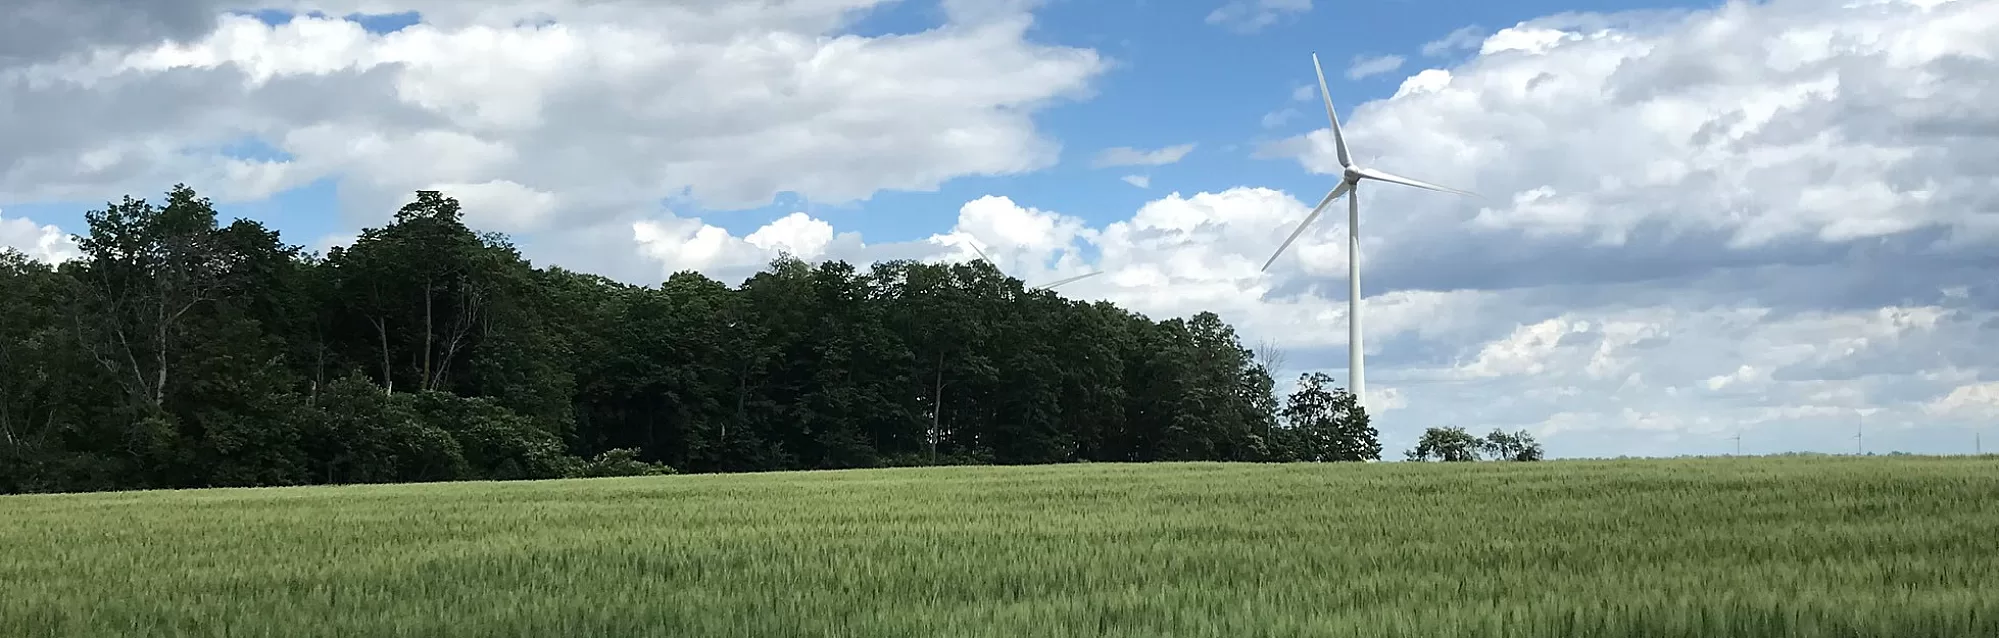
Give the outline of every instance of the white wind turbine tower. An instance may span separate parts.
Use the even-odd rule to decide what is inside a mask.
[[[1477,197],[1475,193],[1446,187],[1363,167],[1354,162],[1344,139],[1317,55],[1313,52],[1312,56],[1323,101],[1330,121],[1338,160],[1343,168],[1341,182],[1324,197],[1262,267],[1265,271],[1333,201],[1343,195],[1348,195],[1349,359],[1352,390],[1359,405],[1365,404],[1359,257],[1360,236],[1358,230],[1359,216],[1357,189],[1361,180],[1375,180],[1435,191]]]
[[[1100,274],[1103,271],[1092,271],[1087,273],[1062,279],[1044,285],[1027,288],[1031,292],[1037,290],[1049,290],[1062,285]],[[974,251],[980,258],[993,266],[995,270],[999,270],[1002,274],[1006,274],[1004,270],[1000,268],[998,264],[989,258],[978,246],[976,242],[968,238],[964,243]]]

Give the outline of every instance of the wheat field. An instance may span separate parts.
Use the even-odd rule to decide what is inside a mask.
[[[1896,457],[1447,464],[1169,464],[877,470],[525,482],[246,489],[0,497],[0,636],[564,637],[709,636],[996,637],[1045,636],[1633,636],[1701,638],[1767,636],[1999,636],[1999,458]]]

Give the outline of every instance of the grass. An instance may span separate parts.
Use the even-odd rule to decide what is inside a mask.
[[[564,636],[968,636],[1685,636],[1999,636],[1999,461],[1988,457],[1333,465],[1090,465],[1028,468],[922,469],[534,482],[335,487],[0,497],[0,636]]]

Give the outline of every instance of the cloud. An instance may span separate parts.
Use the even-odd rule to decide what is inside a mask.
[[[658,279],[682,270],[697,270],[733,283],[751,275],[782,253],[811,261],[837,259],[860,265],[895,259],[971,259],[976,255],[966,242],[980,246],[995,263],[1010,274],[1031,282],[1051,280],[1088,272],[1080,250],[1099,235],[1078,218],[1023,206],[1004,196],[985,196],[963,204],[951,229],[918,240],[869,244],[857,233],[835,231],[831,224],[800,212],[787,215],[740,238],[700,220],[667,215],[632,222],[630,238],[644,261],[625,277],[642,281]]]
[[[779,252],[807,260],[814,260],[823,256],[835,237],[833,226],[825,221],[809,217],[803,213],[794,212],[752,233],[745,238],[748,243],[769,252]]]
[[[1286,123],[1302,114],[1297,108],[1286,106],[1263,115],[1260,122],[1262,128],[1275,128]],[[1294,101],[1313,101],[1318,95],[1316,85],[1307,83],[1294,86],[1289,97]]]
[[[1394,55],[1379,55],[1377,56],[1356,56],[1346,72],[1346,78],[1357,80],[1376,75],[1392,72],[1400,68],[1405,61],[1404,56]]]
[[[698,271],[736,282],[767,265],[771,259],[785,254],[811,261],[857,255],[864,245],[857,233],[837,233],[829,223],[795,211],[743,237],[732,236],[728,231],[695,218],[684,218],[668,215],[634,221],[628,225],[631,234],[622,241],[610,240],[605,244],[633,246],[647,268],[635,269],[655,276],[627,276],[640,281],[657,281],[679,271]],[[628,270],[624,274],[636,274]]]
[[[214,26],[218,13],[216,4],[205,0],[9,0],[8,20],[0,21],[0,67],[58,59],[66,54],[93,47],[140,45],[196,38],[208,32]]]
[[[1930,288],[1952,285],[1988,263],[1999,207],[1988,175],[1999,163],[1999,116],[1981,114],[1990,86],[1969,80],[1992,71],[1994,20],[1966,5],[1887,3],[1861,8],[1783,1],[1675,15],[1670,20],[1611,28],[1573,17],[1526,23],[1492,34],[1476,57],[1459,67],[1418,72],[1390,99],[1349,107],[1347,140],[1364,164],[1486,194],[1486,203],[1385,185],[1363,188],[1364,209],[1398,212],[1374,217],[1368,233],[1385,243],[1373,267],[1396,286],[1498,288],[1580,281],[1611,283],[1695,277],[1721,268],[1795,281],[1811,270],[1861,283],[1824,290],[1843,293],[1842,306],[1893,301],[1882,296],[1926,276],[1944,277]],[[1337,172],[1328,130],[1266,144],[1261,156],[1292,156],[1313,173]],[[1896,271],[1864,274],[1887,262],[1901,264]],[[1452,254],[1448,264],[1421,257]]]
[[[1948,395],[1939,398],[1925,405],[1925,411],[1932,414],[1969,419],[1985,423],[1999,421],[1999,382],[1986,382],[1960,386],[1951,390]]]
[[[1297,109],[1287,107],[1282,109],[1265,114],[1260,121],[1260,125],[1264,128],[1275,128],[1286,123],[1301,114]]]
[[[1149,176],[1143,175],[1128,175],[1120,178],[1125,182],[1141,189],[1148,188],[1150,184],[1150,180]]]
[[[30,220],[21,218],[9,218],[0,210],[0,248],[12,248],[20,251],[31,258],[52,263],[58,263],[80,256],[80,252],[71,236],[54,225],[39,225]]]
[[[555,223],[601,222],[667,197],[687,197],[713,210],[764,205],[786,190],[825,204],[862,200],[881,190],[925,191],[959,176],[1017,174],[1053,165],[1061,148],[1032,123],[1036,109],[1085,94],[1106,65],[1093,50],[1031,42],[1029,3],[986,4],[954,11],[950,24],[920,33],[867,37],[839,33],[877,0],[796,0],[759,7],[707,0],[666,6],[640,1],[561,0],[485,3],[409,0],[398,3],[319,0],[310,5],[328,11],[422,10],[425,22],[388,34],[367,33],[357,22],[305,16],[272,27],[248,16],[211,16],[215,29],[182,42],[103,48],[0,70],[0,90],[9,93],[16,114],[0,124],[0,200],[66,201],[182,180],[225,201],[257,199],[286,188],[336,176],[352,210],[380,211],[414,188],[447,183],[549,195],[546,204],[506,212],[508,228],[531,229]],[[278,159],[245,160],[225,149],[247,138],[272,146]]]
[[[467,212],[466,219],[468,224],[487,230],[510,233],[529,232],[543,228],[562,202],[557,195],[527,187],[510,180],[492,180],[478,183],[432,183],[425,189],[448,192],[462,204]]]
[[[1156,166],[1172,164],[1181,160],[1195,148],[1195,144],[1187,143],[1148,151],[1129,147],[1114,147],[1103,150],[1093,159],[1092,166],[1096,168],[1127,166]]]
[[[1482,30],[1475,26],[1466,26],[1455,30],[1440,39],[1426,43],[1421,48],[1422,54],[1427,57],[1444,57],[1463,50],[1476,49],[1482,44],[1485,39]]]
[[[1231,0],[1206,15],[1205,23],[1223,27],[1235,32],[1246,34],[1256,32],[1284,20],[1291,19],[1310,11],[1312,7],[1312,0]]]

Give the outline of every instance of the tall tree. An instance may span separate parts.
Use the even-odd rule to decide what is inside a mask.
[[[399,386],[414,391],[454,389],[473,347],[489,325],[490,306],[502,301],[503,269],[512,256],[510,247],[490,243],[463,224],[460,203],[435,191],[418,191],[416,200],[397,211],[393,223],[380,228],[367,228],[349,247],[332,249],[327,257],[337,293],[350,304],[348,310],[365,321],[377,348],[376,379],[391,393]]]
[[[87,335],[82,341],[89,354],[124,387],[133,403],[158,411],[164,402],[170,385],[176,382],[174,366],[183,350],[184,327],[191,313],[220,296],[235,256],[224,252],[215,232],[215,212],[210,201],[197,195],[184,185],[176,185],[162,207],[130,196],[84,215],[90,233],[77,239],[86,263],[78,274],[83,283],[78,302],[72,306],[72,318]]]
[[[1288,460],[1321,461],[1366,461],[1379,460],[1382,447],[1378,439],[1378,433],[1354,395],[1346,389],[1332,387],[1333,379],[1321,371],[1301,375],[1297,388],[1287,399],[1281,414],[1290,429],[1286,436],[1281,437],[1279,445],[1285,449],[1276,453]]]

